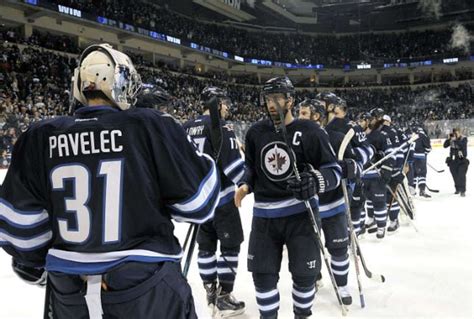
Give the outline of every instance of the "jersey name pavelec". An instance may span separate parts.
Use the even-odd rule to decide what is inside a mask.
[[[178,261],[182,254],[181,248],[173,233],[173,226],[170,216],[179,221],[203,222],[212,218],[217,202],[220,186],[217,168],[209,156],[199,154],[180,125],[169,115],[150,109],[135,109],[120,111],[110,107],[82,107],[75,115],[35,123],[20,137],[15,147],[12,163],[0,193],[0,245],[23,264],[39,267],[45,267],[49,271],[77,274],[101,273],[125,261],[157,262],[167,260]]]

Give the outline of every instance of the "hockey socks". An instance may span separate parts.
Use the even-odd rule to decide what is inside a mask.
[[[351,207],[351,221],[355,232],[358,236],[360,234],[362,226],[361,225],[361,215],[362,207]]]
[[[232,292],[236,275],[238,264],[238,252],[224,252],[219,258],[217,262],[217,271],[219,282],[221,286],[223,291],[228,292]]]
[[[387,212],[386,207],[382,208],[374,208],[374,218],[376,222],[377,226],[377,228],[385,228],[387,221]]]
[[[293,285],[292,295],[293,299],[293,307],[295,315],[311,316],[311,310],[313,303],[316,290],[315,286],[313,285],[309,287],[301,287]]]
[[[400,207],[398,202],[395,200],[394,200],[390,209],[389,213],[390,221],[394,221],[399,218],[398,217],[400,211]]]
[[[367,200],[366,203],[365,208],[366,206],[367,215],[369,218],[373,218],[374,216],[374,211],[373,202],[371,200]]]
[[[349,256],[350,255],[346,254],[342,256],[331,256],[331,269],[334,275],[335,280],[338,287],[345,286],[347,285],[347,281],[349,270]]]
[[[256,295],[257,303],[261,317],[270,317],[276,315],[279,309],[280,297],[278,289],[276,288],[269,290],[262,289],[256,288]]]
[[[204,283],[209,283],[217,281],[217,261],[216,256],[214,252],[198,251],[198,265],[200,276]]]

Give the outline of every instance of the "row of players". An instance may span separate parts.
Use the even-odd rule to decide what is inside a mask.
[[[297,111],[293,112],[295,90],[288,77],[273,78],[264,84],[262,99],[270,118],[249,128],[245,141],[245,169],[244,177],[235,182],[239,185],[233,204],[231,197],[234,187],[226,174],[222,175],[224,196],[216,211],[215,220],[202,226],[199,239],[199,269],[207,294],[208,305],[225,315],[234,315],[243,312],[244,304],[233,298],[227,303],[220,299],[219,292],[226,295],[232,291],[237,267],[237,258],[243,237],[242,229],[237,207],[248,193],[255,192],[254,215],[248,253],[248,268],[253,275],[261,318],[276,318],[279,307],[278,276],[284,244],[288,248],[289,262],[293,280],[294,313],[296,318],[305,318],[311,315],[312,300],[316,291],[314,283],[322,275],[314,270],[322,267],[318,247],[308,247],[308,243],[314,243],[314,232],[307,223],[306,209],[301,201],[310,201],[318,213],[327,248],[331,256],[331,269],[344,305],[350,305],[352,300],[347,284],[349,269],[349,239],[346,208],[342,187],[336,180],[343,177],[351,182],[351,221],[357,234],[376,229],[378,239],[384,238],[385,231],[394,232],[399,228],[398,216],[400,207],[387,187],[394,191],[405,177],[403,169],[406,160],[413,169],[408,169],[410,185],[418,185],[421,196],[430,197],[426,192],[426,156],[431,149],[429,139],[421,128],[416,129],[419,136],[416,143],[399,148],[408,138],[405,133],[391,126],[391,122],[380,107],[360,115],[358,124],[347,119],[347,106],[344,100],[331,93],[318,94],[315,99],[308,99],[298,104]],[[207,110],[204,115],[185,124],[187,131],[195,141],[210,139],[210,119]],[[235,147],[231,130],[227,125],[228,135],[223,144],[223,167],[230,167],[240,159],[240,155],[228,156]],[[345,134],[354,128],[355,134],[345,151],[344,160],[338,162],[340,169],[327,162],[330,155],[337,153]],[[221,116],[225,117],[229,103],[227,94],[219,88],[206,88],[203,93],[212,92],[219,100]],[[290,151],[295,153],[302,180],[297,186],[293,175]],[[361,174],[363,169],[397,149],[401,148],[380,166]],[[290,148],[281,133],[282,120],[287,131]],[[221,256],[216,259],[217,240],[220,240]],[[365,223],[365,204],[370,218]],[[207,130],[196,129],[207,123]],[[387,229],[387,206],[390,223]],[[299,120],[294,119],[294,113],[298,114]],[[211,155],[212,150],[204,150]],[[217,284],[219,278],[220,291]]]
[[[262,102],[270,118],[254,124],[245,137],[245,163],[231,126],[221,123],[220,143],[216,144],[211,116],[211,103],[206,103],[204,115],[184,125],[188,133],[168,114],[151,109],[159,93],[142,94],[135,107],[131,108],[141,86],[140,78],[128,56],[106,45],[93,45],[84,51],[74,78],[73,96],[83,105],[73,115],[35,123],[20,137],[14,149],[11,165],[0,192],[0,245],[12,256],[14,272],[29,283],[47,284],[45,300],[45,318],[131,318],[196,318],[192,294],[179,266],[183,251],[174,235],[172,220],[201,224],[198,236],[198,265],[210,306],[223,317],[244,312],[245,305],[232,296],[243,233],[238,208],[246,195],[253,191],[255,199],[247,262],[253,278],[261,318],[277,318],[280,297],[277,287],[283,247],[287,248],[293,283],[293,307],[295,318],[309,318],[321,268],[320,248],[308,218],[306,203],[312,207],[315,219],[325,234],[326,246],[331,256],[331,268],[344,304],[351,304],[352,299],[347,288],[349,235],[341,179],[346,179],[354,185],[351,219],[357,230],[361,229],[362,194],[366,196],[369,218],[373,218],[379,239],[384,238],[387,220],[387,204],[393,201],[385,192],[386,185],[393,187],[400,181],[402,157],[397,153],[387,159],[380,168],[361,175],[362,169],[399,146],[398,134],[384,123],[383,110],[375,109],[361,119],[366,128],[347,120],[345,102],[332,94],[324,94],[299,104],[299,119],[294,118],[295,91],[291,81],[286,77],[270,79],[261,91]],[[203,102],[217,98],[218,114],[225,119],[228,98],[219,88],[207,88],[203,93]],[[335,156],[344,135],[351,129],[356,130],[341,162]],[[388,232],[398,229],[398,211],[392,202]],[[217,258],[217,242],[222,250]],[[295,177],[294,166],[301,173]]]

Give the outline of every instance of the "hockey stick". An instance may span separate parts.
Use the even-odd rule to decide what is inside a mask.
[[[442,173],[446,170],[443,170],[445,169],[439,170],[434,167],[429,163],[427,161],[427,165],[433,170],[438,173]]]
[[[365,299],[363,294],[361,280],[359,263],[357,255],[356,246],[354,237],[356,237],[355,231],[351,220],[350,213],[350,203],[347,188],[347,183],[346,179],[342,179],[341,182],[344,196],[347,222],[349,226],[349,230],[352,242],[351,247],[351,251],[354,261],[357,281],[359,293],[361,309],[365,307]],[[343,139],[339,148],[338,155],[338,161],[342,161],[344,157],[344,154],[348,145],[355,133],[354,129],[351,128],[346,134]]]
[[[317,224],[315,218],[313,210],[309,201],[305,199],[304,203],[312,226],[320,249],[322,253],[333,287],[339,303],[341,307],[342,315],[345,316],[347,315],[347,307],[342,303],[342,299],[337,288],[337,284],[333,273],[331,269],[328,255],[325,251],[325,249],[321,239],[321,235]],[[295,176],[299,182],[301,180],[296,161],[296,157],[292,150],[291,144],[288,139],[283,111],[278,103],[274,103],[277,105],[277,110],[279,115],[280,121],[280,129],[283,135],[284,140],[289,150],[289,155],[293,165],[292,169]]]
[[[405,168],[407,164],[410,152],[409,150],[405,156],[401,171],[402,177],[403,175],[402,183],[397,185],[395,190],[394,193],[400,195],[398,196],[397,201],[403,200],[407,209],[408,216],[413,220],[414,219],[415,211],[415,207],[410,195],[408,191],[408,180],[404,171],[404,167]],[[396,197],[392,197],[392,201],[389,208],[388,212],[389,212],[395,198]]]
[[[397,195],[399,194],[395,194],[391,188],[387,185],[387,187],[386,187],[392,195],[394,197],[396,197],[396,199],[399,203],[401,211],[408,217],[409,222],[413,227],[415,230],[415,231],[419,233],[419,231],[407,211],[406,204],[404,201],[400,200],[399,199]]]
[[[353,228],[352,222],[349,219],[349,224],[352,229],[351,233],[353,242],[355,245],[356,250],[357,254],[360,258],[361,263],[365,274],[368,278],[381,283],[385,282],[385,278],[383,275],[379,274],[375,274],[371,272],[368,268],[364,258],[362,252],[359,242],[359,240],[357,237]],[[347,188],[346,190],[344,193],[347,193]],[[341,146],[340,151],[342,147],[342,143]],[[346,194],[344,195],[346,198]],[[343,142],[344,144],[344,139]],[[357,268],[356,271],[357,273]]]
[[[399,203],[400,206],[400,202],[403,202],[403,204],[406,210],[407,214],[410,219],[414,220],[415,217],[414,210],[413,202],[409,200],[402,188],[398,188],[394,193],[398,195],[397,200]]]
[[[385,277],[381,274],[375,274],[370,271],[367,266],[361,250],[360,247],[357,237],[358,236],[355,236],[356,238],[355,242],[357,247],[357,252],[360,258],[365,274],[368,278],[378,282],[380,283],[384,283],[385,281]]]
[[[186,259],[185,263],[183,267],[183,275],[186,279],[189,270],[195,245],[198,231],[199,229],[199,225],[195,224],[191,224],[188,230],[188,233],[192,233],[186,257]],[[185,246],[183,249],[185,250]]]
[[[420,137],[416,134],[413,134],[410,139],[405,142],[398,147],[394,149],[386,155],[381,159],[375,163],[370,166],[361,173],[364,174],[380,165],[381,164],[394,155],[406,146],[412,143],[418,139]]]
[[[389,205],[387,209],[387,210],[388,215],[392,207],[395,200],[395,196],[394,198],[393,195]],[[399,189],[399,185],[400,184],[396,185],[395,192],[393,193],[398,193]],[[389,187],[391,186],[386,185]]]
[[[401,189],[399,187],[398,193],[402,199],[403,200],[406,202],[412,213],[412,219],[415,219],[416,211],[414,203],[412,199],[412,196],[409,191],[408,181],[407,178],[404,178]]]
[[[218,101],[216,97],[212,97],[209,101],[206,102],[209,108],[211,121],[211,132],[210,141],[213,148],[213,152],[212,156],[216,163],[216,167],[218,164],[221,150],[222,146],[222,127],[220,122],[220,118]],[[184,266],[183,267],[183,274],[186,279],[190,266],[199,229],[199,224],[190,224],[186,237],[185,244],[182,251],[185,251],[187,242],[188,242],[189,234],[192,233],[189,244],[189,248],[187,254]]]
[[[47,276],[46,278],[45,297],[43,319],[51,319],[55,318],[55,316],[53,310],[51,296],[51,286],[50,288],[51,283],[49,281]]]
[[[428,190],[433,193],[439,193],[440,191],[436,189],[432,189],[427,186],[429,185],[425,185]]]

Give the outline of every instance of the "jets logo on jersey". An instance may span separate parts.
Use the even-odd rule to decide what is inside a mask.
[[[292,173],[291,165],[292,165],[290,156],[288,148],[286,144],[282,142],[273,142],[268,144],[262,149],[261,156],[261,163],[262,169],[265,174],[267,178],[273,181],[282,181],[287,179]]]

